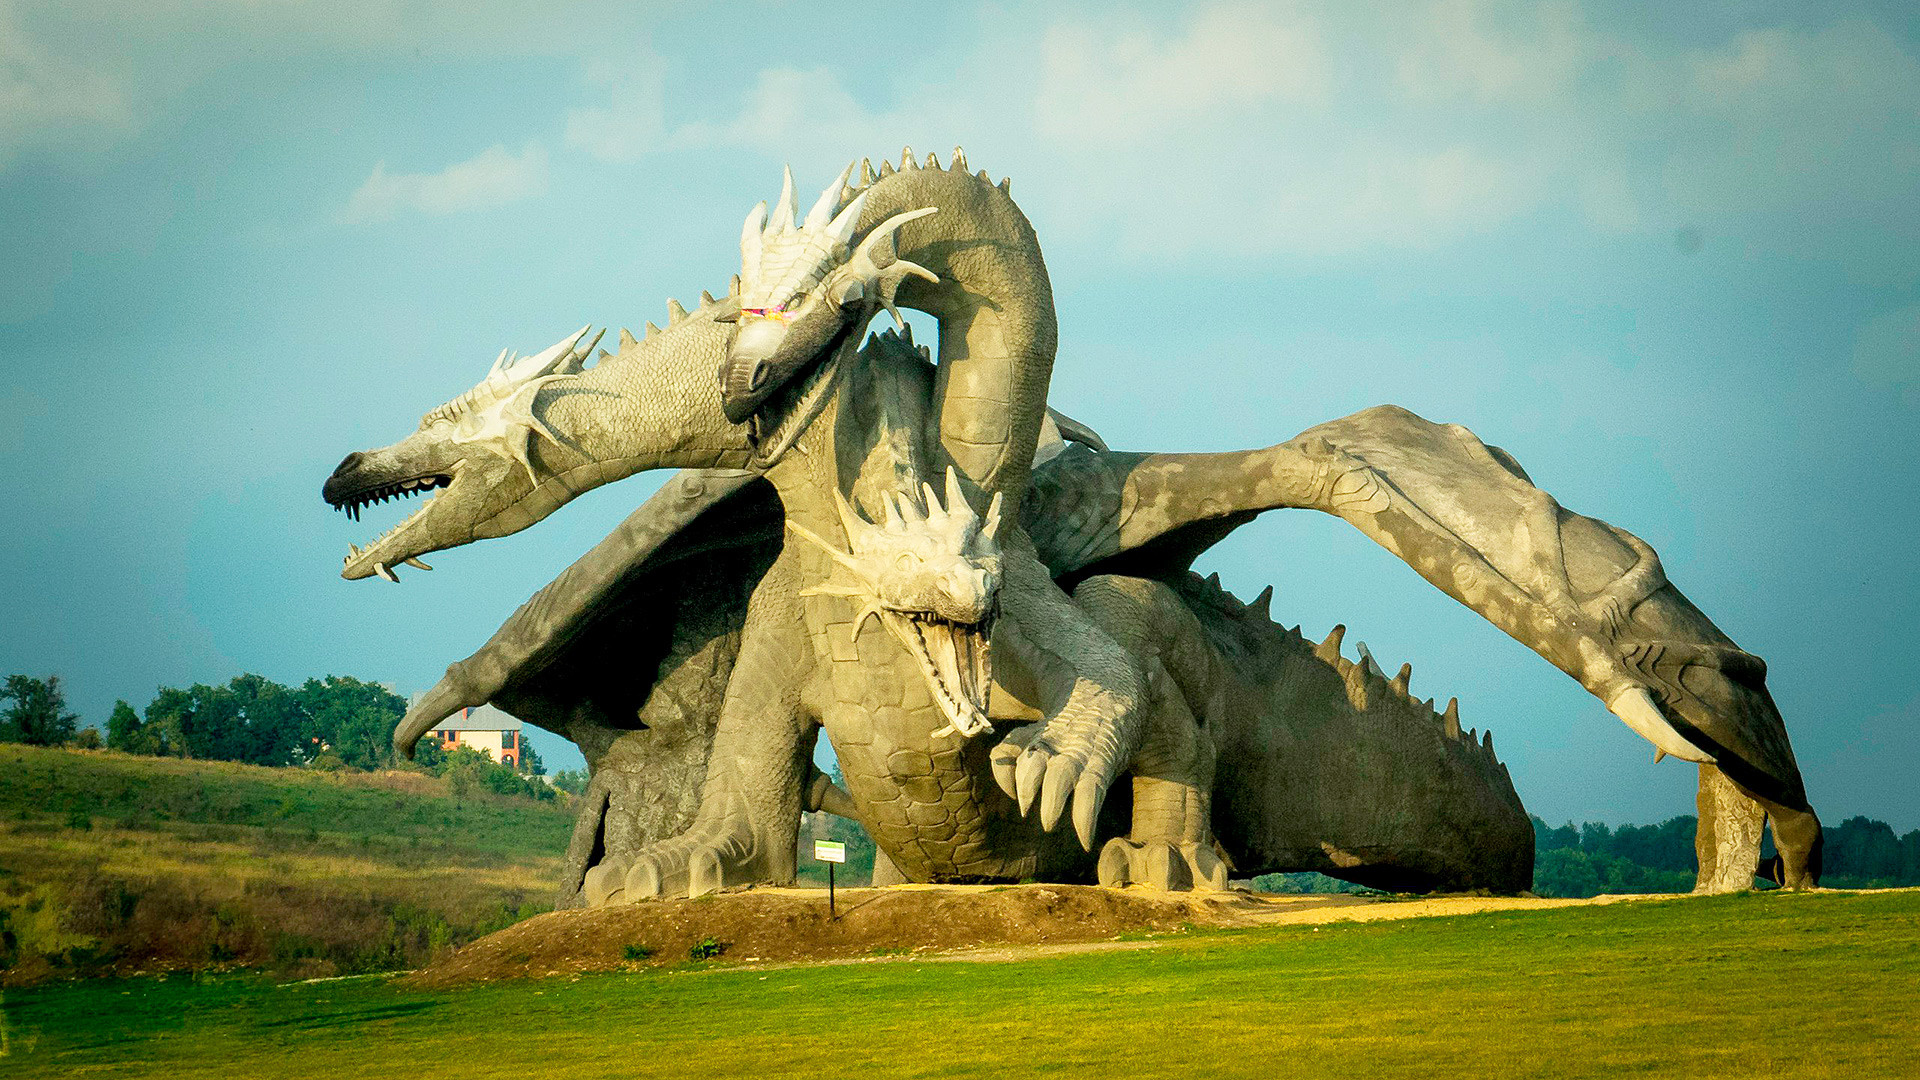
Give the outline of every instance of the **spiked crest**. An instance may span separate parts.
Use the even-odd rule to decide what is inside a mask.
[[[788,321],[807,298],[825,286],[827,299],[836,306],[848,306],[870,298],[902,322],[892,300],[901,281],[910,274],[937,283],[938,277],[923,267],[896,257],[893,241],[895,232],[908,222],[938,212],[934,206],[897,214],[875,227],[855,247],[852,240],[867,196],[863,192],[842,204],[855,165],[850,164],[818,197],[804,219],[795,222],[794,184],[790,168],[785,171],[782,193],[769,221],[765,202],[759,203],[744,221],[741,239],[742,272],[740,301],[743,319],[768,318]]]
[[[933,696],[946,715],[952,730],[968,737],[991,729],[986,714],[991,677],[988,638],[997,609],[1002,560],[994,534],[999,524],[1001,497],[996,493],[984,519],[974,512],[963,493],[956,471],[948,467],[945,506],[932,485],[922,484],[920,493],[886,492],[882,497],[883,514],[878,522],[867,520],[836,489],[835,500],[851,548],[846,552],[790,519],[789,528],[830,555],[853,578],[851,582],[831,582],[803,590],[801,594],[842,596],[862,604],[851,631],[856,640],[869,619],[876,618],[919,660]]]
[[[533,403],[540,389],[578,376],[601,335],[581,345],[590,325],[538,354],[522,358],[502,349],[485,379],[469,391],[430,412],[423,419],[423,427],[441,421],[455,426],[454,442],[490,444],[520,463],[536,486],[539,481],[531,459],[531,445],[536,434],[558,445],[560,439],[533,411]]]

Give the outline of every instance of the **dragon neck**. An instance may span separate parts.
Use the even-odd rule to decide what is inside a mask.
[[[886,166],[869,188],[858,229],[867,230],[898,213],[935,205],[940,212],[904,225],[896,238],[900,257],[924,266],[941,279],[937,285],[910,276],[899,290],[898,303],[933,315],[939,323],[939,364],[933,395],[939,418],[941,466],[949,460],[978,490],[1003,492],[1009,505],[1019,505],[1027,485],[1055,354],[1057,327],[1048,277],[1033,228],[1004,189],[965,171],[964,159],[956,155],[952,169],[941,169],[930,155],[923,167],[906,156],[898,173]]]
[[[883,491],[915,491],[922,482],[938,482],[928,435],[929,393],[934,373],[909,343],[890,334],[877,337],[845,361],[833,396],[790,453],[764,474],[780,495],[788,520],[845,549],[848,539],[832,494],[837,491],[870,516],[876,517]],[[834,572],[833,560],[810,544],[791,545],[810,580],[823,581]]]
[[[542,461],[553,478],[578,490],[607,483],[641,471],[664,468],[737,468],[746,466],[750,449],[745,431],[725,418],[714,373],[726,348],[728,327],[712,321],[704,308],[603,360],[577,377],[542,387],[533,409],[558,439],[536,438]]]

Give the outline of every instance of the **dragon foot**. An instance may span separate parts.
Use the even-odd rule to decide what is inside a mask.
[[[1139,842],[1117,836],[1103,847],[1097,865],[1097,880],[1102,886],[1115,887],[1137,884],[1164,891],[1225,891],[1228,887],[1228,867],[1211,843],[1190,842],[1177,844],[1164,841]]]
[[[785,867],[772,866],[765,853],[778,849],[769,838],[758,837],[749,824],[723,821],[707,827],[699,826],[675,838],[648,846],[629,856],[610,856],[587,872],[581,890],[589,906],[629,903],[644,899],[672,897],[697,897],[734,885],[790,880],[794,870],[790,859]]]
[[[1115,769],[1116,741],[1104,725],[1051,722],[1014,729],[991,751],[990,760],[996,782],[1009,796],[1015,798],[1023,814],[1032,808],[1038,797],[1041,827],[1051,830],[1061,818],[1071,797],[1073,825],[1083,847],[1092,851],[1093,831]]]

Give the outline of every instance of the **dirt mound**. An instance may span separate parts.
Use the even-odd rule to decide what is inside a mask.
[[[555,977],[588,972],[686,964],[697,947],[710,940],[720,949],[709,958],[728,963],[842,962],[909,955],[945,954],[943,960],[1000,960],[1093,948],[1127,947],[1113,939],[1129,933],[1176,931],[1188,927],[1236,927],[1430,917],[1611,903],[1657,896],[1605,896],[1582,900],[1463,896],[1393,898],[1374,895],[1281,895],[1244,892],[1189,894],[1050,884],[1009,886],[910,885],[840,890],[836,918],[830,918],[823,889],[744,888],[689,900],[657,900],[606,908],[552,912],[514,925],[459,949],[406,979],[412,986],[441,987],[499,979]]]
[[[1185,926],[1239,926],[1265,922],[1280,899],[1243,893],[1188,895],[1064,885],[910,886],[840,890],[836,918],[830,918],[823,890],[760,888],[725,892],[690,900],[658,900],[605,908],[554,912],[530,919],[467,945],[409,978],[414,985],[431,987],[507,978],[541,977],[687,962],[694,947],[710,938],[721,946],[723,961],[795,962],[976,949],[987,946],[1034,945],[1110,940],[1129,931],[1173,931]],[[1357,897],[1290,897],[1281,902],[1290,910],[1359,903]]]

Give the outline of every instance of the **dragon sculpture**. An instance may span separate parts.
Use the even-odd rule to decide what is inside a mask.
[[[881,873],[925,881],[1087,876],[1171,887],[1223,884],[1226,870],[1314,869],[1393,887],[1524,889],[1530,874],[1530,829],[1492,750],[1408,695],[1407,680],[1339,656],[1339,631],[1317,647],[1187,571],[1199,552],[1267,508],[1313,508],[1341,516],[1578,680],[1663,752],[1702,763],[1701,886],[1745,886],[1754,868],[1761,814],[1772,819],[1787,884],[1817,880],[1819,832],[1758,659],[1739,650],[1666,581],[1651,550],[1626,532],[1561,509],[1503,451],[1390,406],[1366,411],[1263,450],[1224,454],[1121,454],[1043,406],[1054,341],[1050,294],[1033,231],[1001,186],[968,174],[957,151],[951,170],[914,162],[844,173],[796,226],[790,176],[770,227],[759,207],[742,233],[744,281],[690,313],[669,301],[669,325],[586,369],[585,330],[523,362],[504,357],[482,385],[428,414],[412,438],[346,459],[325,487],[336,507],[446,488],[369,548],[349,551],[345,577],[388,576],[426,552],[524,529],[582,490],[652,467],[689,469],[526,606],[414,707],[395,736],[406,747],[453,709],[490,700],[579,742],[596,773],[573,843],[564,901],[595,902],[791,877],[798,812],[821,808],[861,819],[882,851]],[[939,364],[896,334],[858,344],[870,318],[899,304],[931,312],[941,324]],[[809,752],[823,725],[848,776],[846,793],[812,770]],[[1071,800],[1073,831],[1054,830]]]

